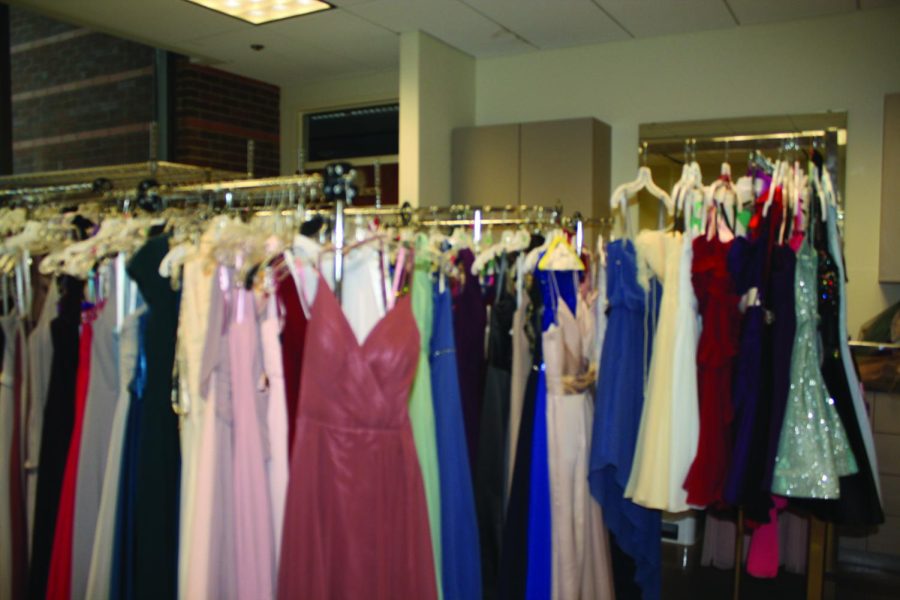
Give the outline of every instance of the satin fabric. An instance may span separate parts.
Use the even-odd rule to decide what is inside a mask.
[[[406,598],[437,599],[437,588],[424,489],[406,404],[419,357],[419,338],[408,295],[401,299],[359,343],[340,305],[321,276],[307,333],[308,343],[319,350],[304,355],[303,371],[313,375],[302,378],[295,445],[293,449],[278,581],[278,598],[362,598],[381,599]]]
[[[448,599],[475,600],[482,598],[482,578],[479,539],[471,474],[469,468],[464,425],[457,372],[457,359],[453,334],[451,299],[449,290],[440,291],[440,285],[436,283],[434,291],[433,325],[430,346],[431,389],[434,409],[441,489],[441,510],[442,580],[444,596]]]

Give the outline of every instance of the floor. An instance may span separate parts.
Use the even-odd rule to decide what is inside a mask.
[[[734,572],[699,566],[699,544],[692,547],[663,544],[663,600],[733,599]],[[836,571],[826,578],[824,600],[900,600],[900,573],[861,567],[839,565]],[[803,600],[806,596],[806,577],[782,572],[777,578],[768,580],[758,579],[742,574],[739,600]]]

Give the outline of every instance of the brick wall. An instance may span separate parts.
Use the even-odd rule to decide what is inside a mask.
[[[14,172],[19,173],[126,163],[147,160],[149,153],[149,125],[155,116],[154,50],[146,46],[52,20],[18,8],[10,7],[12,82]]]
[[[10,7],[12,80],[14,173],[20,173],[139,162],[149,159],[149,126],[156,117],[155,49],[147,46],[53,20],[16,7]],[[255,174],[262,176],[279,174],[279,87],[191,63],[184,57],[175,62],[174,76],[169,82],[173,87],[174,142],[169,160],[245,172],[247,139],[255,140]]]
[[[175,64],[175,116],[176,120],[175,153],[180,161],[199,165],[245,172],[247,165],[247,139],[254,139],[254,175],[259,176],[271,176],[279,174],[279,139],[280,91],[278,87],[204,66],[192,64],[185,58]]]

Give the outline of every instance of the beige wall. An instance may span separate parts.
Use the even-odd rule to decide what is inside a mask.
[[[281,130],[280,135],[281,173],[286,175],[294,172],[297,168],[299,143],[302,138],[302,113],[358,105],[397,101],[399,97],[399,71],[387,71],[368,75],[333,79],[310,84],[299,83],[293,87],[283,87],[281,91]]]
[[[900,91],[900,6],[820,19],[587,46],[476,61],[476,125],[589,116],[608,122],[613,128],[612,184],[633,178],[637,167],[638,125],[649,122],[806,113],[842,110],[848,111],[846,246],[849,279],[849,328],[854,334],[861,323],[900,297],[900,286],[878,284],[878,264],[883,98],[886,93]]]

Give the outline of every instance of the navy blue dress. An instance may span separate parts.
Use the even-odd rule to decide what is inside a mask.
[[[644,399],[644,378],[649,362],[658,299],[661,295],[655,283],[648,295],[637,281],[636,251],[630,240],[615,240],[608,245],[607,290],[609,305],[607,327],[603,344],[596,397],[590,460],[589,483],[592,495],[602,507],[605,522],[615,545],[634,562],[634,579],[646,599],[658,599],[661,592],[661,513],[638,505],[623,496],[631,470]],[[616,581],[616,590],[620,596],[621,583]]]
[[[450,291],[440,292],[436,285],[434,293],[433,325],[430,352],[431,383],[434,408],[441,495],[441,509],[442,583],[445,599],[476,600],[481,598],[482,590],[479,539],[465,430],[457,370]]]

